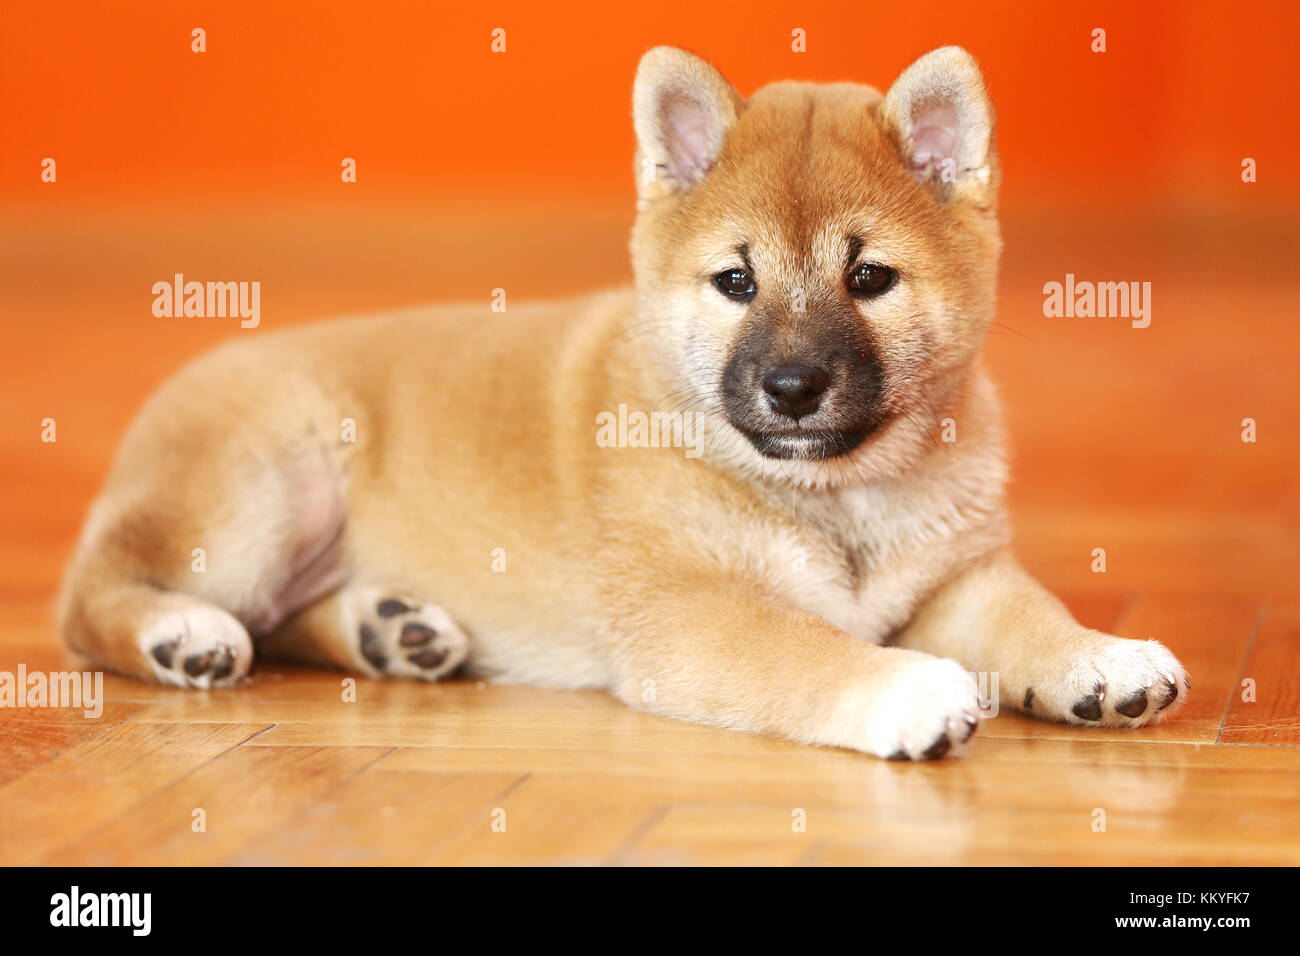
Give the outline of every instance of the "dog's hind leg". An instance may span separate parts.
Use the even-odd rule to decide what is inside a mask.
[[[231,614],[209,602],[184,593],[162,589],[153,585],[118,581],[87,591],[64,607],[61,628],[70,647],[89,658],[93,664],[135,677],[180,686],[202,688],[233,685],[248,672],[253,656],[252,641],[244,625]]]
[[[350,584],[315,603],[259,642],[259,654],[358,672],[377,677],[405,677],[436,681],[454,671],[467,656],[469,643],[465,634],[440,606],[416,600],[401,590],[375,585]]]
[[[203,688],[236,684],[246,675],[253,660],[254,636],[272,631],[280,622],[342,585],[348,574],[343,542],[344,512],[342,481],[322,448],[269,448],[267,457],[233,461],[216,446],[180,464],[172,459],[132,470],[130,484],[113,486],[96,505],[66,580],[61,606],[61,630],[69,646],[100,666],[126,674],[173,685]]]
[[[246,623],[222,605],[207,574],[207,561],[224,557],[200,547],[184,551],[184,543],[209,540],[209,535],[192,536],[181,531],[175,517],[141,505],[109,518],[93,517],[84,543],[69,572],[60,609],[60,628],[69,647],[100,667],[161,683],[200,688],[231,685],[241,680],[252,663],[253,646]]]

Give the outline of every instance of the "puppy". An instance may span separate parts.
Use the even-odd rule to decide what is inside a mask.
[[[67,575],[60,625],[69,645],[109,669],[187,688],[238,684],[257,652],[381,676],[439,679],[459,667],[492,680],[611,690],[632,706],[674,717],[898,758],[936,758],[960,748],[979,723],[976,673],[996,674],[1001,706],[1076,725],[1142,726],[1185,699],[1185,670],[1159,642],[1125,640],[1082,627],[1011,558],[1003,494],[1006,469],[998,403],[978,355],[993,313],[1000,243],[993,114],[976,63],[954,46],[922,56],[884,94],[855,84],[775,83],[744,101],[706,61],[663,46],[644,55],[634,86],[639,212],[632,238],[635,288],[493,314],[480,307],[437,307],[245,337],[197,360],[158,391],[129,430]]]

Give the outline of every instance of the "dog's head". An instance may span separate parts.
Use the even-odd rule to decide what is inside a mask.
[[[949,46],[922,57],[902,74],[886,94],[855,84],[774,83],[744,101],[709,63],[676,48],[658,47],[644,55],[633,91],[640,210],[632,241],[641,321],[657,328],[648,339],[686,407],[724,421],[724,452],[752,467],[780,458],[810,475],[827,473],[827,460],[839,463],[839,475],[896,473],[935,441],[938,415],[959,397],[992,315],[1000,239],[995,212],[999,176],[990,106],[977,65],[965,51]]]

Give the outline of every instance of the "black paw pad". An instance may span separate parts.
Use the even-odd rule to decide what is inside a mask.
[[[1083,720],[1099,721],[1102,716],[1101,700],[1100,696],[1104,688],[1098,685],[1093,694],[1083,698],[1074,705],[1072,709],[1073,714]]]
[[[234,670],[234,651],[226,645],[219,645],[205,652],[188,656],[183,663],[183,669],[190,676],[196,678],[208,674],[215,680],[229,675]]]
[[[1156,708],[1157,712],[1164,710],[1175,702],[1179,696],[1179,692],[1176,683],[1166,679],[1164,682],[1164,694],[1163,701]]]
[[[226,645],[219,645],[211,676],[214,681],[228,677],[235,670],[235,654],[232,648]]]
[[[162,666],[169,669],[173,667],[174,663],[175,652],[180,643],[180,637],[176,637],[155,646],[151,652],[152,657]]]
[[[906,751],[900,748],[893,753],[889,755],[886,759],[893,761],[905,761],[910,759]]]
[[[951,748],[951,741],[945,732],[922,754],[923,759],[931,760],[940,758],[949,752]]]
[[[368,625],[363,623],[360,628],[360,648],[363,656],[371,664],[378,669],[383,670],[387,663],[387,657],[383,651],[379,635]]]
[[[403,626],[399,640],[400,644],[405,647],[420,647],[429,643],[437,635],[434,630],[426,625],[416,622],[408,622]]]
[[[390,598],[382,601],[378,604],[376,609],[379,616],[386,619],[396,616],[400,614],[408,613],[414,609],[402,601],[394,598]]]
[[[445,660],[447,656],[445,649],[430,648],[416,653],[409,656],[410,662],[423,669],[429,670],[440,666]]]
[[[1032,687],[1027,690],[1023,704],[1023,710],[1033,710],[1034,692]]]
[[[1148,704],[1148,698],[1145,690],[1140,690],[1117,704],[1115,708],[1118,713],[1128,718],[1137,718],[1145,712]]]

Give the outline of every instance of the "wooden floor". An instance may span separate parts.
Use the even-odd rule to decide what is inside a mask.
[[[259,665],[250,686],[227,692],[178,692],[108,676],[102,717],[61,709],[0,710],[0,864],[897,863],[1300,864],[1300,503],[1295,373],[1300,357],[1294,233],[1269,232],[1267,224],[1083,226],[1009,222],[1000,322],[987,349],[1007,402],[1016,455],[1013,507],[1021,556],[1090,625],[1165,641],[1189,667],[1192,700],[1167,726],[1133,731],[1080,729],[1034,722],[1006,712],[986,718],[965,758],[912,766],[634,714],[607,696],[457,682],[432,686],[358,679],[355,702],[344,702],[343,675]],[[6,346],[0,359],[4,420],[0,448],[0,671],[67,669],[49,613],[60,570],[120,432],[148,388],[186,356],[238,330],[205,319],[167,325],[148,314],[149,284],[174,273],[263,281],[264,326],[439,297],[484,297],[503,283],[526,298],[622,281],[626,211],[622,208],[562,214],[567,243],[554,243],[542,211],[522,227],[519,214],[322,213],[319,221],[234,210],[182,222],[53,211],[1,227]],[[1043,319],[1041,284],[1066,274],[1154,282],[1153,326],[1141,331],[1116,321]],[[504,233],[520,252],[505,283],[489,264]],[[41,419],[58,419],[58,442],[40,443]],[[1258,420],[1259,442],[1240,442],[1242,418]],[[1091,570],[1093,548],[1107,549],[1106,573]]]

